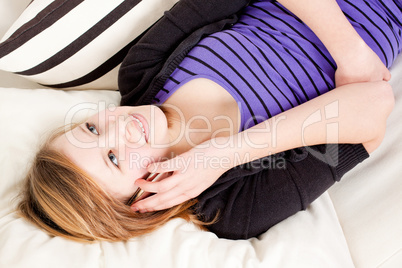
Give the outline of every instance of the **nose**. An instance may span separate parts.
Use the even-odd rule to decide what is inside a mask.
[[[106,138],[108,142],[107,147],[109,149],[117,149],[121,160],[123,159],[127,148],[136,149],[140,148],[144,144],[146,143],[141,130],[138,129],[138,126],[135,126],[136,122],[131,119],[129,115],[128,117],[122,116],[116,117],[110,117],[106,125],[107,131],[107,136]]]
[[[127,145],[140,145],[144,144],[144,136],[142,131],[140,127],[136,121],[131,118],[131,116],[129,116],[124,120],[119,121],[119,135],[121,140]]]

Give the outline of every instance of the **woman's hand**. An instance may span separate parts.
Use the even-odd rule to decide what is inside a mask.
[[[365,82],[389,81],[391,77],[391,73],[389,71],[374,51],[368,46],[363,42],[356,46],[345,49],[342,57],[337,63],[337,69],[335,73],[335,79],[336,87],[352,83]]]
[[[360,82],[365,82],[388,81],[390,78],[390,73],[375,53],[366,44],[343,13],[336,0],[313,0],[309,1],[291,0],[277,0],[283,5],[303,21],[313,31],[326,47],[338,66],[335,76],[336,88],[348,84]]]
[[[150,182],[143,180],[137,180],[136,185],[146,192],[155,193],[151,196],[135,203],[131,206],[134,211],[147,212],[169,208],[196,197],[209,187],[226,171],[232,167],[230,163],[229,158],[222,154],[224,149],[217,148],[216,139],[212,139],[199,145],[184,153],[166,161],[150,164],[147,170],[152,173],[163,173],[172,172],[172,175],[158,182]]]

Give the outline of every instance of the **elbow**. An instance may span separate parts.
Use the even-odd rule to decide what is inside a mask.
[[[393,109],[395,104],[395,100],[393,90],[391,86],[388,82],[382,81],[378,82],[378,86],[373,88],[371,95],[373,110],[376,114],[374,122],[380,126],[381,125],[383,126],[385,132],[386,121]]]
[[[378,90],[374,96],[376,99],[374,104],[377,109],[379,109],[380,116],[383,116],[385,122],[393,109],[395,104],[395,99],[392,87],[391,86],[388,82],[382,81],[380,81],[377,90]]]
[[[382,142],[384,138],[386,130],[386,123],[389,116],[393,109],[395,104],[395,100],[393,92],[391,85],[388,82],[383,81],[378,82],[378,86],[375,87],[368,93],[370,96],[372,108],[372,118],[371,122],[372,128],[372,138],[363,144],[369,154],[378,148]]]

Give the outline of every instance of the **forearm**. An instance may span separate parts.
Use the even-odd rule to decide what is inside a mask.
[[[392,100],[388,96],[390,89],[389,85],[383,81],[373,83],[359,83],[342,86],[290,110],[284,112],[233,136],[223,139],[230,146],[225,152],[226,156],[231,156],[233,166],[244,163],[235,162],[241,159],[258,159],[269,155],[299,147],[335,143],[369,143],[377,137],[381,129],[385,129],[386,119],[392,108]]]
[[[355,53],[355,50],[365,46],[365,43],[347,19],[335,0],[278,0],[281,4],[298,17],[313,31],[326,47],[337,64],[341,63],[349,51]]]
[[[223,174],[233,167],[280,152],[304,146],[331,143],[359,143],[370,142],[377,136],[380,129],[385,129],[385,122],[392,108],[393,100],[392,90],[387,82],[368,82],[351,84],[337,88],[329,92],[292,109],[271,118],[240,133],[227,137],[218,137],[207,141],[169,160],[159,163],[152,163],[147,167],[148,172],[157,173],[173,172],[171,176],[159,182],[149,182],[139,179],[135,184],[145,191],[157,194],[133,204],[133,210],[148,211],[164,209],[178,204],[195,197],[214,183]],[[365,158],[367,154],[361,146],[353,146],[360,149],[342,146],[347,152],[342,149],[339,153],[339,163],[336,151],[330,150],[330,154],[325,153],[323,160],[331,160],[326,165],[335,165],[333,179],[337,180],[347,171]],[[304,162],[295,162],[294,166],[303,167],[300,177],[310,182],[310,174],[305,172],[313,172],[311,176],[318,176],[314,165],[303,168]],[[234,172],[236,177],[250,174]],[[314,160],[313,163],[320,163],[320,160]],[[226,177],[230,180],[235,177]]]

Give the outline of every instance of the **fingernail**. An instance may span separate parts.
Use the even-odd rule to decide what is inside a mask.
[[[139,210],[137,207],[131,207],[131,209],[135,212]]]
[[[139,211],[141,212],[139,213],[144,213],[149,212],[145,209],[143,209]]]

